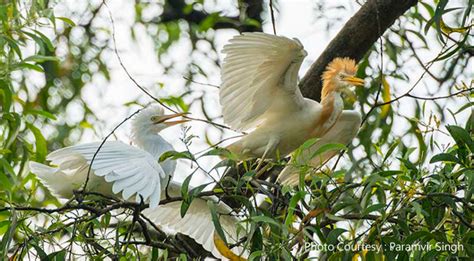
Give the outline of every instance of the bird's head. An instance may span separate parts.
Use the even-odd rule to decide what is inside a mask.
[[[189,121],[185,119],[177,120],[173,120],[173,119],[184,115],[184,113],[165,114],[163,107],[155,105],[145,109],[141,111],[137,114],[133,120],[132,125],[132,131],[134,134],[139,133],[149,133],[147,134],[157,133],[171,126],[183,123]]]
[[[354,60],[349,58],[336,58],[330,62],[322,76],[323,82],[322,94],[322,98],[323,98],[332,92],[344,92],[348,91],[348,88],[352,86],[364,86],[364,80],[355,76],[357,70],[357,66]]]

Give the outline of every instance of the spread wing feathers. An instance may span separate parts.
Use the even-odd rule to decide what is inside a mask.
[[[143,214],[156,224],[164,229],[172,232],[184,234],[192,238],[215,257],[221,260],[226,258],[222,256],[216,247],[213,240],[215,230],[210,211],[206,199],[196,198],[192,202],[185,216],[181,217],[180,213],[181,201],[174,202],[158,206],[157,208],[144,210]],[[237,242],[237,228],[238,218],[228,215],[230,212],[230,208],[221,202],[218,206],[218,212],[224,214],[220,216],[220,223],[226,235],[227,240],[230,244]],[[244,255],[242,248],[231,248],[236,255]]]
[[[51,167],[40,163],[34,162],[29,162],[29,167],[31,172],[35,173],[45,187],[47,187],[50,192],[57,197],[64,198],[68,198],[72,197],[74,189],[79,189],[79,185],[76,185],[77,181],[75,176],[68,175],[56,167]]]
[[[325,144],[333,143],[348,144],[357,135],[361,122],[361,116],[359,112],[347,110],[342,112],[339,118],[332,128],[328,130],[326,134],[322,136],[319,140],[309,148],[300,153],[296,159],[293,155],[288,164],[279,175],[278,180],[281,184],[285,185],[296,186],[299,181],[299,176],[300,168],[297,166],[306,165],[317,168],[323,164],[338,153],[338,151],[333,150],[325,152],[315,157],[311,158],[314,153]]]
[[[224,121],[235,129],[246,130],[255,127],[263,119],[262,115],[270,108],[276,96],[285,101],[279,102],[280,106],[300,107],[303,102],[303,97],[300,92],[295,78],[294,83],[287,85],[280,84],[281,80],[286,74],[288,68],[292,62],[297,62],[299,67],[306,53],[299,42],[285,37],[259,33],[247,33],[233,37],[229,44],[225,45],[222,52],[226,55],[222,65],[221,76],[222,82],[220,92],[220,102],[223,107],[223,113]]]
[[[161,196],[162,181],[166,178],[166,174],[153,156],[145,151],[118,141],[105,142],[93,162],[91,175],[95,175],[100,177],[104,177],[105,181],[113,183],[112,188],[113,193],[118,193],[122,191],[122,195],[125,200],[136,193],[136,200],[139,201],[141,196],[145,200],[150,199],[150,207],[158,206]],[[67,147],[50,153],[47,157],[53,165],[57,165],[62,171],[69,172],[76,170],[83,164],[78,158],[86,161],[88,167],[92,160],[93,156],[101,142],[96,142]],[[87,170],[85,176],[87,176]]]

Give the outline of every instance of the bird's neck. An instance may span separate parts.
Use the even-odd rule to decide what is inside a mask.
[[[343,100],[339,92],[330,92],[324,96],[324,97],[321,101],[322,108],[320,116],[316,123],[315,133],[313,133],[313,137],[319,137],[325,134],[335,123],[339,117],[344,107]]]
[[[150,153],[153,157],[157,158],[161,156],[161,154],[169,149],[162,145],[169,143],[166,140],[156,133],[139,132],[137,133],[133,133],[133,134],[131,139],[133,144],[142,149]]]
[[[283,86],[290,86],[292,89],[297,82],[298,78],[298,73],[302,63],[302,59],[301,61],[296,61],[291,63],[284,74],[282,81]]]

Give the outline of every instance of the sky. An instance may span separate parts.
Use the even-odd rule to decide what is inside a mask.
[[[117,49],[127,69],[140,84],[146,87],[155,95],[159,97],[165,97],[170,94],[177,95],[181,94],[184,90],[176,87],[183,85],[183,75],[179,68],[173,71],[165,73],[154,52],[154,44],[144,28],[135,28],[136,40],[131,39],[129,28],[134,20],[134,1],[126,0],[116,0],[107,2],[114,21]],[[279,35],[298,38],[303,44],[308,53],[300,72],[301,77],[343,25],[358,9],[359,5],[353,1],[345,1],[339,0],[330,2],[335,6],[344,5],[346,9],[335,9],[319,14],[316,8],[317,2],[309,0],[280,0],[276,6],[276,28]],[[94,77],[84,89],[83,97],[99,118],[104,121],[103,136],[132,111],[123,105],[140,97],[142,102],[150,102],[127,77],[112,51],[107,51],[103,55],[111,71],[111,82],[107,81],[101,77]],[[206,129],[205,124],[197,122],[190,122],[191,132],[200,137],[194,141],[192,148],[194,152],[201,151],[209,146],[202,140]],[[179,62],[188,59],[190,46],[185,40],[172,47],[171,56],[164,58]],[[220,106],[218,102],[218,89],[205,86],[194,85],[194,89],[207,88],[208,92],[206,104],[210,108],[215,108],[213,117],[220,115]],[[84,3],[71,0],[60,1],[55,10],[57,15],[61,16],[62,11],[66,17],[71,9],[79,11],[87,7]],[[214,5],[208,4],[205,8],[209,11],[224,10],[230,15],[236,12],[235,5],[236,1],[216,1]],[[184,148],[179,140],[179,127],[175,127],[165,130],[162,134],[179,150]],[[215,44],[218,50],[233,36],[238,32],[234,30],[219,30],[216,34]],[[94,26],[107,28],[112,32],[112,24],[107,9],[104,8],[100,19],[96,19]],[[208,78],[196,79],[201,82],[219,85],[219,67],[203,64],[213,71]],[[392,95],[396,96],[411,87],[411,85],[391,78]],[[425,96],[435,89],[429,87],[434,84],[428,78],[420,87],[415,90],[414,94]],[[177,179],[181,179],[191,172],[191,166],[181,163],[178,168]],[[339,17],[340,21],[330,25],[325,24],[314,18],[319,15],[331,17]],[[128,124],[117,131],[117,138],[126,142],[129,138],[128,131]],[[95,141],[101,138],[92,131],[88,131],[82,138],[82,142]],[[412,106],[394,106],[402,113],[411,114],[413,110],[412,102],[408,101],[403,102]],[[437,47],[432,50],[420,50],[423,59],[427,61],[433,57]],[[208,158],[203,161],[203,165],[210,167],[219,162],[219,158]],[[264,23],[264,32],[272,33],[272,29],[269,16]],[[216,143],[220,137],[216,131],[209,131],[211,139]],[[412,82],[416,79],[415,75],[421,75],[422,71],[417,69],[412,72]],[[400,126],[393,131],[401,133],[409,126]],[[193,117],[203,117],[192,107]],[[68,113],[74,119],[75,110],[73,106]],[[451,105],[454,110],[461,105],[453,103]],[[164,89],[157,86],[158,81],[164,84]],[[197,178],[196,183],[203,181],[205,177]],[[225,138],[236,133],[226,132]],[[464,1],[450,1],[455,5]],[[74,22],[81,23],[80,15]],[[468,112],[460,118],[467,119]],[[415,62],[412,68],[419,68]],[[107,37],[108,33],[104,32],[103,37]],[[204,50],[209,47],[199,46]],[[330,26],[330,30],[326,30],[326,26]]]

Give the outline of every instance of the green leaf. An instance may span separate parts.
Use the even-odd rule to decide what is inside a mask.
[[[7,83],[0,80],[0,96],[2,96],[2,113],[9,112],[11,107],[13,95],[11,89],[10,84],[7,84]]]
[[[93,125],[86,121],[81,121],[79,124],[79,126],[86,129],[86,128],[89,129],[93,129]]]
[[[191,199],[193,199],[199,195],[210,183],[205,183],[207,184],[202,184],[198,186],[193,188],[189,191],[189,195]]]
[[[46,46],[49,51],[52,52],[54,51],[54,47],[52,43],[48,37],[41,32],[37,30],[33,30],[41,39]]]
[[[416,231],[409,235],[408,236],[404,241],[404,243],[409,244],[411,244],[418,240],[421,240],[425,238],[426,237],[432,238],[433,236],[430,232],[426,231]]]
[[[210,150],[201,156],[220,156],[226,158],[230,158],[231,156],[231,154],[227,149],[223,148],[217,147]]]
[[[340,228],[336,228],[332,230],[331,230],[328,235],[326,239],[326,243],[329,245],[337,245],[338,241],[338,237],[343,233],[347,231],[347,230]]]
[[[55,17],[55,18],[60,20],[64,22],[72,27],[76,26],[76,24],[71,19],[64,17]]]
[[[287,226],[291,226],[294,220],[293,215],[294,211],[296,208],[297,203],[302,199],[303,199],[306,194],[306,192],[304,191],[298,191],[291,199],[289,204],[288,207],[288,212],[286,218],[285,223]]]
[[[311,155],[311,159],[328,151],[335,150],[342,150],[346,149],[346,146],[344,144],[334,143],[328,143],[330,144],[325,144],[323,145],[319,148]]]
[[[52,114],[46,111],[40,110],[28,109],[30,110],[25,111],[25,113],[35,115],[40,115],[45,117],[46,118],[53,120],[57,120],[57,118]]]
[[[206,31],[210,29],[219,21],[220,17],[219,13],[215,12],[217,13],[213,13],[209,14],[204,20],[203,19],[199,25],[199,31],[205,32]]]
[[[455,141],[459,147],[467,146],[471,152],[474,152],[474,142],[471,138],[469,133],[464,129],[458,126],[451,125],[446,127]]]
[[[36,251],[38,255],[39,256],[41,261],[46,260],[44,261],[48,261],[51,259],[49,259],[47,254],[44,251],[36,242],[31,242],[30,245],[32,245]]]
[[[10,219],[9,226],[6,233],[5,234],[2,238],[2,240],[0,244],[0,249],[2,256],[2,260],[8,260],[8,256],[7,256],[10,244],[12,242],[15,230],[17,226],[17,216],[15,210],[13,209],[10,213]]]
[[[301,150],[305,150],[308,149],[316,143],[319,139],[317,138],[314,138],[310,139],[304,142],[300,147]]]
[[[183,201],[181,205],[181,209],[180,211],[181,217],[184,217],[190,205],[189,194],[189,184],[193,176],[192,174],[188,176],[187,176],[183,182],[181,188],[181,196],[183,197]]]
[[[162,162],[168,159],[176,160],[179,159],[187,159],[194,160],[194,157],[190,152],[186,151],[181,152],[173,151],[167,151],[160,156],[159,161],[160,162]]]
[[[379,211],[379,210],[383,210],[386,206],[386,204],[380,203],[379,203],[370,206],[363,210],[363,211],[362,215],[364,216],[371,213],[372,212],[378,211],[383,214],[383,211]]]
[[[275,225],[276,227],[280,227],[283,225],[281,224],[270,217],[264,216],[253,216],[249,219],[255,222],[260,222]]]
[[[29,69],[34,70],[40,72],[44,72],[44,71],[43,67],[39,66],[39,65],[27,63],[25,62],[21,62],[16,65],[17,68],[22,69]]]
[[[64,261],[66,256],[66,252],[65,250],[61,250],[52,253],[47,256],[47,260],[56,261]]]
[[[0,172],[0,189],[1,187],[4,191],[8,191],[10,192],[12,191],[14,182],[13,183],[12,178],[16,176],[15,175],[14,170],[7,160],[3,158],[0,158],[0,166],[1,166],[0,170],[4,170]]]
[[[391,155],[395,149],[396,149],[400,142],[400,140],[398,139],[392,144],[391,144],[383,159],[382,164],[384,164]]]
[[[183,99],[183,97],[170,96],[168,97],[159,99],[163,102],[168,105],[172,106],[176,106],[180,108],[183,112],[187,112],[189,110],[189,106],[187,105]]]
[[[36,161],[41,162],[45,160],[47,153],[47,143],[45,139],[40,130],[31,124],[27,122],[27,127],[31,130],[34,135],[36,141],[35,146],[36,144]]]
[[[451,154],[447,153],[441,153],[436,155],[431,158],[430,163],[441,162],[439,161],[446,162],[450,162],[457,163],[461,164],[462,163],[458,158]]]
[[[387,177],[392,176],[399,175],[405,172],[398,170],[386,170],[388,171],[383,171],[376,173],[380,176],[383,177]]]
[[[217,208],[216,203],[210,200],[207,203],[209,208],[211,212],[212,221],[216,230],[216,231],[221,239],[227,244],[225,234],[220,223],[218,214],[217,213]]]
[[[408,170],[411,170],[417,172],[418,170],[418,168],[410,161],[406,159],[400,158],[398,158]]]
[[[24,59],[25,63],[27,61],[33,61],[39,63],[41,63],[47,61],[51,61],[58,62],[59,60],[59,58],[54,56],[35,55],[33,55]]]
[[[22,53],[19,46],[18,45],[16,41],[5,35],[0,35],[0,37],[2,37],[8,42],[8,46],[15,52],[20,59],[22,59]]]
[[[253,251],[249,257],[248,258],[249,261],[260,260],[264,260],[262,259],[263,255],[263,253],[260,249],[259,251]]]
[[[472,107],[474,106],[474,102],[470,102],[468,103],[467,103],[457,110],[454,114],[456,115],[468,108]]]

